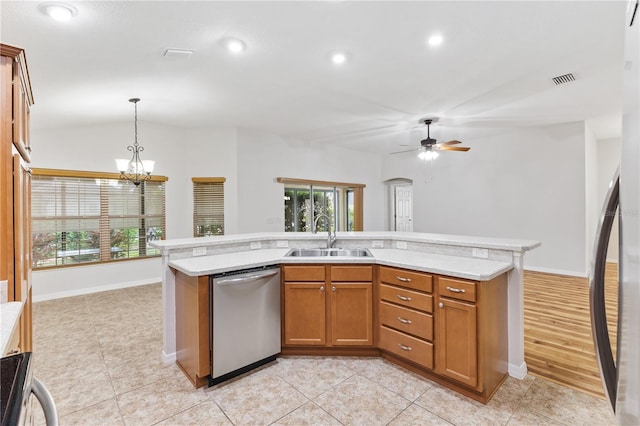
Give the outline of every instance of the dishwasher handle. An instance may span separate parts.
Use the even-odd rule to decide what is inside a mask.
[[[226,278],[219,278],[215,279],[216,286],[217,285],[223,286],[228,285],[234,285],[246,283],[257,280],[262,279],[268,278],[276,275],[280,271],[277,269],[272,269],[270,270],[232,277]]]

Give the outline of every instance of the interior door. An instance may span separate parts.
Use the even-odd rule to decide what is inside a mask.
[[[395,206],[394,210],[395,216],[395,231],[402,232],[413,232],[412,210],[412,197],[413,193],[411,185],[402,185],[400,186],[395,186],[394,191],[394,199]]]

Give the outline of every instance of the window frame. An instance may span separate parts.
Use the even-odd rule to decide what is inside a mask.
[[[309,186],[310,197],[313,197],[313,187],[339,187],[344,189],[353,191],[354,207],[354,218],[353,231],[363,231],[363,199],[365,184],[315,180],[279,177],[277,177],[276,181],[285,185]],[[335,216],[338,209],[341,209],[347,206],[342,206],[336,205],[334,208],[334,218],[332,218],[334,227],[335,227]],[[312,229],[315,217],[312,211]],[[334,190],[334,194],[338,191]]]
[[[123,183],[133,185],[133,183],[121,178],[120,173],[55,169],[43,168],[31,168],[32,180],[32,188],[38,177],[54,177],[75,179],[98,180],[116,180]],[[101,186],[100,194],[99,219],[100,224],[98,228],[100,249],[98,254],[99,258],[104,256],[103,247],[106,243],[107,248],[106,252],[111,254],[111,235],[104,237],[105,225],[109,230],[108,194],[105,200],[105,192]],[[161,257],[160,253],[148,255],[122,258],[120,259],[108,259],[56,265],[36,266],[32,264],[32,270],[46,270],[71,267],[75,267],[96,265],[127,261],[134,261]],[[162,212],[161,221],[162,233],[161,240],[166,239],[166,187],[162,187]],[[168,181],[168,176],[152,175],[148,180],[152,182],[164,182]],[[31,239],[33,239],[33,214],[31,217],[32,222],[31,226],[32,232]],[[33,243],[31,250],[34,250]],[[141,206],[142,211],[145,206]],[[143,211],[140,214],[144,215]]]

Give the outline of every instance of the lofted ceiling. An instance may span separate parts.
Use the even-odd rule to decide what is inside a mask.
[[[79,13],[66,24],[53,20],[38,10],[39,2],[3,0],[0,4],[1,42],[25,48],[36,102],[32,115],[32,127],[40,129],[101,124],[132,120],[131,96],[143,99],[138,106],[140,120],[182,127],[244,126],[297,139],[383,153],[397,151],[400,145],[417,144],[422,135],[414,128],[422,117],[440,117],[431,134],[445,138],[466,137],[512,127],[535,126],[607,117],[615,121],[621,110],[625,1],[286,1],[69,1]],[[221,42],[230,36],[244,40],[248,49],[240,54],[231,54]],[[194,51],[187,59],[162,56],[167,47]],[[347,52],[348,61],[340,66],[332,63],[329,55],[339,48]],[[551,77],[573,72],[577,81],[555,86]],[[426,40],[437,32],[445,38],[441,46],[431,47]]]

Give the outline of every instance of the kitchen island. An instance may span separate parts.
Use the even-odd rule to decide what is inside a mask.
[[[163,359],[167,364],[176,360],[176,274],[192,277],[202,277],[219,273],[267,265],[347,264],[352,265],[363,264],[387,266],[440,275],[449,279],[457,278],[485,282],[505,276],[507,291],[505,299],[508,340],[508,374],[517,378],[524,378],[527,372],[524,356],[523,263],[523,254],[539,246],[539,242],[535,241],[420,233],[378,232],[338,232],[336,246],[343,248],[368,248],[373,256],[359,258],[334,256],[330,258],[286,257],[286,253],[292,248],[319,248],[327,246],[325,234],[293,233],[282,232],[229,235],[214,237],[190,238],[160,241],[152,243],[162,252],[163,272],[162,276],[164,313],[163,320]]]

